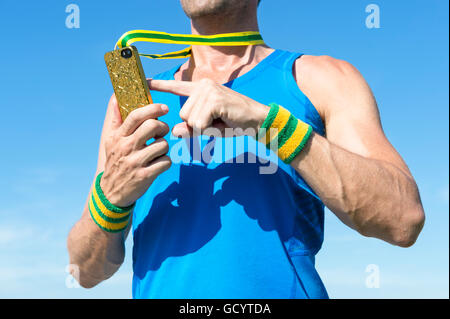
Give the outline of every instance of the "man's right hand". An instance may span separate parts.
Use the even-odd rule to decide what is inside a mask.
[[[156,119],[168,113],[168,106],[161,104],[151,104],[132,111],[122,123],[116,99],[113,95],[110,102],[114,112],[114,116],[110,131],[105,140],[105,147],[106,159],[104,172],[101,181],[101,187],[107,199],[113,204],[120,207],[125,207],[133,204],[137,199],[143,195],[158,175],[167,170],[171,165],[171,159],[166,155],[169,149],[168,142],[163,138],[169,131],[168,124]],[[147,145],[147,141],[153,138],[155,139],[151,144]]]

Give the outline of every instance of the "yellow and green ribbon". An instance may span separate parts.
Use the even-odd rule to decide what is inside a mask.
[[[243,46],[265,44],[260,33],[255,31],[251,31],[231,33],[211,35],[198,35],[172,34],[163,32],[144,30],[133,30],[123,34],[117,42],[115,47],[124,48],[136,42],[147,42],[173,44],[187,44],[191,46],[181,50],[162,54],[140,54],[141,56],[153,59],[163,59],[186,58],[191,56],[192,50],[192,45],[221,46]]]

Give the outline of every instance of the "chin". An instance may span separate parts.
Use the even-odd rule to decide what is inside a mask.
[[[211,16],[215,16],[227,14],[232,12],[238,10],[245,8],[251,0],[181,0],[181,4],[183,9],[186,14],[190,19],[194,19]]]

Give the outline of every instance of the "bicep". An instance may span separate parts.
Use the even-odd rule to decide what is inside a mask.
[[[325,126],[327,140],[333,144],[363,157],[387,162],[402,170],[407,175],[412,176],[406,164],[387,138],[382,128],[380,117],[376,101],[368,84],[356,68],[346,62],[327,57],[308,57],[300,64],[301,58],[297,63],[297,76],[300,88],[304,91],[313,104],[317,107]]]
[[[364,157],[390,163],[411,177],[411,174],[406,164],[387,138],[383,130],[376,101],[369,87],[366,82],[358,72],[353,81],[353,87],[343,91],[340,95],[337,95],[335,99],[331,99],[328,108],[328,115],[325,121],[327,135],[326,136],[330,142],[349,151]]]

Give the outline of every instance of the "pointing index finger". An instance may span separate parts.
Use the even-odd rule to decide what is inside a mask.
[[[148,81],[149,89],[152,90],[166,92],[174,94],[181,96],[190,96],[194,88],[194,83],[188,81],[166,80],[157,80],[149,79]]]

